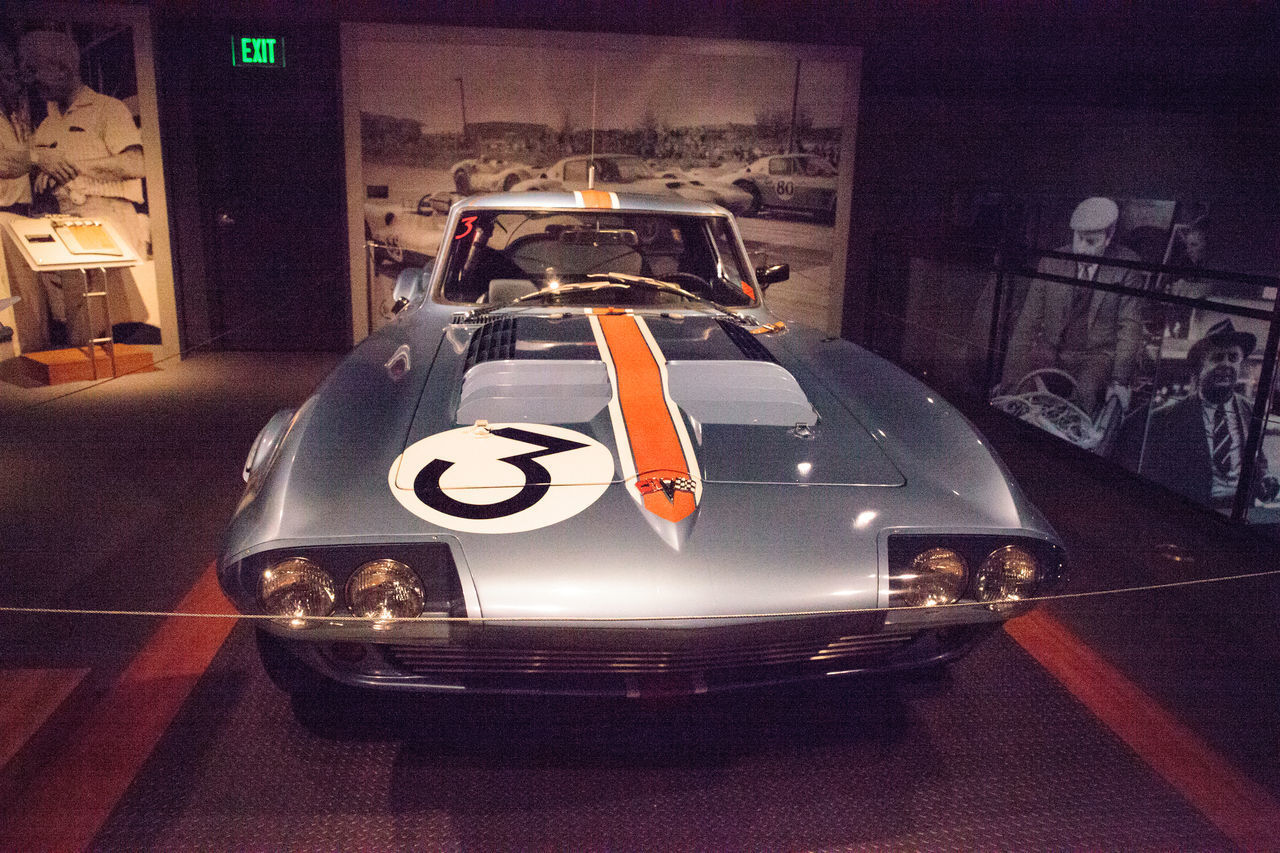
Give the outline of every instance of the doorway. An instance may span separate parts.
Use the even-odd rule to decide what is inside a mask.
[[[222,350],[289,351],[344,350],[351,342],[337,24],[282,25],[182,20],[161,22],[157,29],[157,72],[163,138],[173,212],[174,244],[184,351],[197,347]],[[284,67],[233,65],[233,40],[243,36],[272,37],[282,46]]]

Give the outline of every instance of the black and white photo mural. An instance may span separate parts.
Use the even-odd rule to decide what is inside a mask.
[[[435,255],[446,212],[454,199],[478,192],[586,189],[590,166],[598,189],[677,196],[720,204],[736,215],[749,251],[763,262],[791,264],[791,280],[770,290],[767,302],[781,316],[835,332],[839,325],[844,262],[860,57],[856,50],[684,39],[344,25],[343,53],[355,332],[357,338],[388,321],[391,289],[399,269]]]
[[[1273,519],[1280,508],[1280,479],[1274,476],[1280,427],[1256,410],[1269,328],[1276,292],[1248,273],[1224,272],[1224,264],[1239,266],[1244,253],[1214,256],[1214,213],[1205,202],[1091,197],[1080,200],[1051,199],[1029,231],[1029,245],[1060,255],[1039,258],[1033,277],[1010,276],[1005,301],[1003,359],[989,395],[992,405],[1224,514],[1234,511],[1238,492],[1248,517]]]
[[[108,6],[31,3],[6,6],[0,18],[0,220],[4,260],[0,274],[0,298],[13,303],[0,319],[13,327],[10,355],[77,346],[109,334],[116,343],[156,347],[159,354],[178,350],[173,283],[169,257],[149,23],[145,12]],[[108,303],[106,312],[84,299],[85,281],[77,272],[38,272],[15,244],[16,234],[33,234],[43,226],[32,221],[65,224],[70,220],[108,223],[121,243],[122,261],[102,275]]]

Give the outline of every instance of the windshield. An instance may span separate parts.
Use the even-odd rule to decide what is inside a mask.
[[[816,157],[806,157],[801,160],[802,173],[808,176],[821,177],[832,177],[837,175],[836,169],[830,162],[822,158]]]
[[[444,263],[442,289],[445,301],[489,305],[539,301],[530,295],[544,291],[547,302],[588,306],[689,304],[690,298],[677,291],[727,307],[744,307],[756,304],[754,284],[731,221],[725,216],[592,210],[545,212],[480,210],[462,214]],[[672,289],[629,287],[625,277],[641,277],[675,285]],[[613,284],[603,285],[600,278],[607,273],[619,274]],[[586,282],[600,285],[592,288],[560,288]]]
[[[645,161],[639,158],[618,158],[616,159],[598,161],[598,168],[610,168],[616,176],[615,180],[626,182],[649,178],[654,176]]]

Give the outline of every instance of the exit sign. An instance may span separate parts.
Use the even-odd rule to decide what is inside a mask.
[[[262,36],[235,36],[233,40],[233,66],[272,67],[280,68],[285,66],[284,43],[282,38]]]

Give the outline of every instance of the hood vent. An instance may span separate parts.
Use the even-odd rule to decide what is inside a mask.
[[[517,334],[517,319],[510,317],[501,317],[490,320],[475,332],[469,346],[464,369],[469,369],[474,365],[490,361],[515,359]]]
[[[468,369],[463,381],[456,421],[460,426],[482,420],[497,423],[512,422],[558,424],[588,422],[608,405],[612,391],[605,365],[602,361],[570,360],[495,359]]]
[[[769,362],[776,363],[776,359],[768,349],[762,344],[758,338],[749,331],[741,326],[729,321],[717,321],[727,336],[736,346],[748,360]]]

